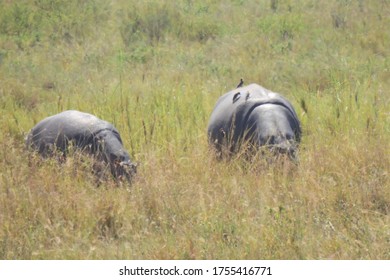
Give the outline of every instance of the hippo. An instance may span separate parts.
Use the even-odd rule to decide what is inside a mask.
[[[44,119],[34,126],[29,133],[26,140],[26,146],[31,149],[35,150],[44,157],[52,156],[56,150],[66,157],[70,145],[72,145],[77,149],[93,154],[97,159],[106,162],[110,167],[112,175],[116,178],[120,178],[124,177],[131,182],[132,177],[136,172],[136,165],[131,162],[129,154],[124,148],[119,132],[111,123],[100,119],[93,115],[75,110],[68,110]]]
[[[258,150],[261,147],[266,146],[274,155],[287,154],[289,158],[296,160],[297,147],[301,139],[301,126],[297,115],[293,107],[289,101],[281,95],[271,91],[255,83],[244,86],[240,83],[239,87],[228,92],[219,98],[211,114],[208,125],[208,137],[210,145],[215,148],[219,158],[237,153],[244,145],[251,148],[246,151]]]

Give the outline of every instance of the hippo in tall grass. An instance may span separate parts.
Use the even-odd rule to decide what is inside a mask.
[[[109,166],[114,177],[119,178],[126,177],[130,182],[136,171],[136,165],[131,162],[128,152],[124,149],[120,135],[117,129],[110,123],[100,119],[93,115],[75,110],[68,110],[44,119],[34,126],[28,135],[26,141],[27,147],[36,150],[44,157],[51,156],[57,151],[65,156],[69,149],[70,145],[78,149],[94,155],[96,159],[106,162]]]
[[[263,146],[268,147],[270,152],[277,155],[286,154],[292,159],[296,159],[296,154],[297,146],[301,138],[301,126],[297,115],[292,105],[287,99],[280,95],[262,87],[257,84],[251,84],[243,87],[241,82],[238,88],[228,92],[219,98],[211,115],[208,126],[208,134],[209,142],[215,149],[220,158],[226,155],[231,155],[238,152],[243,146],[248,147],[247,151],[253,151],[258,149]]]

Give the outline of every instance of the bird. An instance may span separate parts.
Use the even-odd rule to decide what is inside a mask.
[[[242,87],[244,83],[243,77],[242,79],[241,77],[239,84],[238,83],[237,88]]]
[[[232,102],[233,101],[234,104],[239,98],[240,100],[241,94],[240,92],[236,92],[238,93],[234,94],[233,98]]]

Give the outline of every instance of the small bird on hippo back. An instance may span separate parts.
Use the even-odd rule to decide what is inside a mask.
[[[125,178],[130,184],[136,173],[136,165],[131,160],[129,154],[123,146],[121,137],[117,129],[110,123],[90,114],[73,110],[69,110],[58,114],[45,118],[33,127],[27,136],[26,143],[27,148],[34,150],[44,157],[52,156],[56,153],[60,152],[65,158],[67,154],[70,146],[93,155],[97,160],[105,163],[109,166],[111,173],[115,179],[120,179]]]
[[[243,86],[244,82],[243,78],[240,78],[240,81],[236,88],[239,88]]]

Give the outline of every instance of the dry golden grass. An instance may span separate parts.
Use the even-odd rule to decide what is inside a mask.
[[[200,3],[180,1],[175,5],[156,1],[139,2],[98,0],[90,2],[40,0],[33,3],[4,1],[0,9],[0,259],[390,259],[390,115],[389,34],[384,26],[389,26],[390,5],[385,1],[204,1]],[[207,144],[206,126],[217,97],[235,86],[241,77],[283,94],[295,105],[304,130],[297,166],[288,161],[269,164],[260,158],[249,162],[237,157],[229,161],[216,161]],[[110,178],[99,183],[92,172],[93,159],[76,154],[60,164],[56,159],[44,160],[24,149],[24,137],[33,126],[44,117],[68,109],[76,109],[94,114],[116,125],[132,158],[139,163],[138,175],[132,187],[117,183]]]

